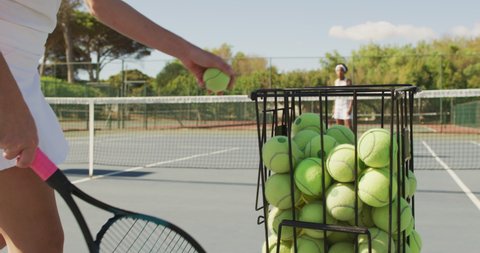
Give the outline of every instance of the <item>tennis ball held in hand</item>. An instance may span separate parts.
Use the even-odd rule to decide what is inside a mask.
[[[203,74],[203,80],[205,84],[207,89],[213,92],[218,92],[225,91],[227,88],[230,81],[230,76],[224,73],[220,70],[215,68],[208,68]]]

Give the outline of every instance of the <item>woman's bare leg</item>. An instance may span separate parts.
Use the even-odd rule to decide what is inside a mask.
[[[53,190],[45,183],[30,169],[13,167],[12,168],[0,171],[0,233],[4,236],[9,252],[18,253],[32,253],[39,252],[59,253],[63,251],[63,232],[55,201],[55,196]]]
[[[352,126],[351,119],[346,119],[348,120],[344,120],[345,124],[345,126],[349,128],[350,129],[352,129]]]

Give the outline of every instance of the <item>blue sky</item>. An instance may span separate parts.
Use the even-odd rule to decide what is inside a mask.
[[[203,48],[213,48],[225,43],[232,45],[234,53],[240,51],[250,55],[269,57],[318,57],[337,50],[343,55],[349,55],[351,51],[357,49],[362,45],[372,42],[383,44],[401,45],[448,36],[480,36],[480,1],[466,0],[446,1],[420,0],[383,1],[375,0],[355,1],[351,0],[335,1],[309,0],[298,1],[286,0],[210,0],[196,1],[176,0],[172,1],[140,0],[125,0],[132,6],[157,23]],[[155,53],[147,60],[171,59],[171,57],[161,53]],[[309,60],[304,59],[300,65],[308,68]],[[296,60],[283,60],[291,63]],[[275,60],[280,63],[281,59]]]

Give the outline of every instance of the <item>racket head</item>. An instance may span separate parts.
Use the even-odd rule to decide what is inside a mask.
[[[128,214],[117,214],[108,220],[102,227],[98,233],[95,242],[97,245],[100,253],[105,252],[136,252],[141,253],[145,252],[172,253],[205,253],[206,251],[187,233],[180,228],[169,222],[152,216],[134,213]]]
[[[104,252],[139,252],[184,253],[207,253],[188,233],[173,224],[161,219],[152,216],[140,214],[117,208],[96,199],[85,193],[70,182],[66,176],[57,167],[40,149],[37,149],[36,156],[31,166],[34,172],[51,187],[57,191],[63,198],[73,213],[81,229],[91,253]],[[80,210],[72,197],[75,196],[96,207],[114,214],[102,227],[98,233],[94,242],[87,224]]]

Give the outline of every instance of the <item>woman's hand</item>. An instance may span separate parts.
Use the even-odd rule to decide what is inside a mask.
[[[24,103],[22,98],[11,99],[9,106],[5,108],[4,98],[2,95],[2,101],[0,104],[0,148],[4,149],[3,155],[6,159],[11,160],[17,158],[17,167],[27,168],[33,161],[38,142],[38,138],[35,123],[27,107]]]
[[[0,52],[0,148],[4,150],[3,155],[6,159],[11,160],[17,158],[17,167],[28,167],[33,161],[35,153],[38,143],[38,139],[36,127],[34,120],[13,77],[7,64],[2,54]]]
[[[184,58],[180,58],[180,60],[184,65],[196,78],[201,87],[206,87],[202,77],[204,72],[208,68],[215,68],[219,69],[226,74],[230,76],[230,80],[229,84],[227,88],[230,89],[232,88],[234,84],[235,78],[233,70],[224,60],[217,56],[204,50],[198,48],[193,45],[189,52]]]

